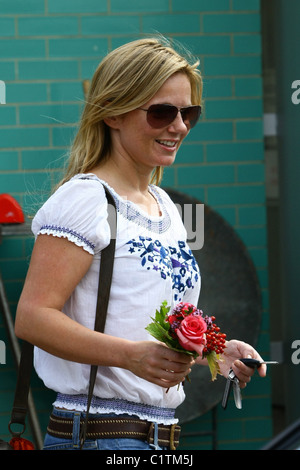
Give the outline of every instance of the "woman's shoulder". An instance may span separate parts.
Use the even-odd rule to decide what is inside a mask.
[[[95,192],[104,193],[104,189],[102,181],[94,174],[90,173],[87,174],[81,173],[74,176],[66,182],[59,186],[57,190],[52,195],[58,194],[61,192],[67,193],[72,191],[75,195],[79,190],[80,192],[84,191],[84,194],[87,195],[91,192]]]
[[[50,196],[47,201],[43,204],[42,209],[49,209],[53,206],[57,207],[58,203],[61,208],[64,208],[69,211],[71,206],[75,212],[81,209],[82,205],[90,204],[95,205],[101,202],[105,199],[105,195],[103,186],[100,180],[92,175],[78,174],[58,187]]]
[[[71,179],[63,184],[54,192],[40,209],[35,216],[32,223],[32,230],[35,235],[42,233],[53,234],[59,236],[75,237],[89,240],[91,244],[97,246],[103,237],[107,239],[107,201],[103,185],[98,178],[93,175],[85,175],[81,174],[75,176]]]

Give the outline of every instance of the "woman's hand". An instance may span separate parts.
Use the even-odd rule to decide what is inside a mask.
[[[130,342],[128,356],[127,357],[128,361],[125,367],[136,375],[148,381],[165,388],[169,388],[182,382],[187,375],[191,372],[191,367],[195,362],[192,356],[174,351],[163,344],[151,341]]]
[[[240,383],[240,388],[245,388],[247,383],[249,383],[255,371],[255,369],[249,367],[242,363],[239,359],[242,358],[247,358],[251,357],[260,361],[264,361],[261,357],[253,347],[248,344],[241,341],[235,340],[231,340],[226,343],[226,347],[224,352],[221,356],[219,363],[221,373],[226,379],[230,368],[232,368]],[[258,369],[258,374],[262,377],[266,377],[266,365],[262,364]]]

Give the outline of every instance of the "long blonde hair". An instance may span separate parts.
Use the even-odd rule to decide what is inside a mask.
[[[102,61],[96,70],[92,79],[76,137],[71,148],[69,162],[65,176],[60,184],[66,182],[76,174],[89,172],[102,161],[109,156],[111,149],[111,143],[109,127],[104,123],[104,118],[120,115],[136,109],[151,99],[170,76],[177,72],[185,72],[191,83],[192,97],[192,104],[201,105],[202,83],[201,75],[198,69],[199,61],[191,62],[172,48],[167,40],[159,40],[155,38],[147,38],[128,43],[110,52]],[[158,184],[162,176],[162,167],[158,167],[153,171],[152,182]]]

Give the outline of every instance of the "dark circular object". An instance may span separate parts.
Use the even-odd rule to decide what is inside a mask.
[[[198,306],[205,314],[216,316],[216,322],[228,339],[238,339],[246,342],[255,347],[260,330],[262,307],[261,292],[255,268],[245,246],[232,227],[217,213],[205,204],[204,209],[204,246],[199,250],[193,251],[201,272],[201,291]],[[186,400],[178,409],[176,414],[181,423],[197,418],[213,408],[221,401],[225,385],[225,379],[219,375],[216,381],[212,382],[208,367],[195,366],[190,375],[191,382],[185,385]],[[194,215],[196,204],[203,204],[198,200],[168,188],[167,192],[175,204],[180,205],[184,215],[184,205],[193,205]]]

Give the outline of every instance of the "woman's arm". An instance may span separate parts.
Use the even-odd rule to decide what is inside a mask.
[[[95,348],[87,348],[87,342],[90,342],[93,336],[88,329],[83,327],[65,315],[61,310],[73,291],[90,267],[93,257],[88,253],[66,239],[45,235],[39,235],[34,246],[30,264],[22,293],[18,304],[15,327],[16,335],[51,353],[72,361],[79,359],[79,362],[86,362],[94,350],[96,354]]]
[[[191,360],[187,355],[177,353],[153,341],[144,341],[136,342],[99,333],[87,328],[68,317],[61,310],[77,285],[87,272],[91,265],[93,257],[83,249],[65,239],[46,235],[39,235],[34,246],[30,264],[22,293],[18,305],[15,327],[16,335],[56,356],[75,362],[125,368],[137,375],[161,386],[168,387],[178,384],[190,371]]]

